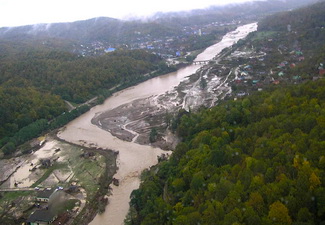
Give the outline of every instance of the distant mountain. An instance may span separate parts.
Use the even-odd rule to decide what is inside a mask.
[[[218,21],[228,21],[232,19],[255,20],[259,17],[271,13],[299,7],[306,4],[315,2],[318,0],[270,0],[268,1],[257,1],[241,4],[213,7],[202,10],[195,10],[186,12],[172,13],[158,13],[145,21],[141,20],[137,20],[127,21],[103,17],[80,21],[65,23],[41,24],[32,25],[8,28],[0,28],[0,39],[7,39],[19,41],[29,39],[55,38],[66,39],[83,42],[100,41],[105,41],[111,43],[129,43],[137,38],[142,38],[148,35],[152,37],[156,37],[176,35],[182,32],[182,26],[200,25]]]
[[[249,17],[252,19],[257,19],[257,17],[263,16],[275,13],[275,12],[286,11],[305,6],[305,5],[312,4],[320,0],[256,0],[248,2],[237,4],[231,4],[224,6],[213,6],[209,8],[182,12],[158,13],[151,18],[151,20],[158,21],[162,23],[167,22],[175,23],[184,26],[188,26],[194,24],[201,24],[213,22],[218,21],[229,21],[229,19],[241,19]]]
[[[157,36],[162,35],[169,35],[174,34],[175,30],[173,27],[168,27],[162,24],[152,22],[130,21],[124,21],[116,19],[103,17],[86,20],[66,23],[40,24],[9,28],[0,28],[0,38],[14,40],[22,40],[28,38],[58,38],[67,39],[84,42],[95,41],[108,41],[112,43],[127,43],[130,39],[135,37],[139,32],[143,35],[149,34]]]

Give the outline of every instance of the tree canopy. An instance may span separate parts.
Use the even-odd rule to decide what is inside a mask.
[[[259,93],[237,101],[227,101],[218,106],[182,116],[176,132],[184,139],[176,148],[169,161],[162,162],[154,169],[147,174],[139,190],[134,191],[131,196],[131,207],[137,212],[132,214],[130,221],[134,224],[265,224],[318,224],[325,219],[324,197],[325,191],[324,175],[325,151],[325,109],[325,81],[321,80],[281,90]]]

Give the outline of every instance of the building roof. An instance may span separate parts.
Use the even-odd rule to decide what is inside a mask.
[[[41,209],[43,210],[37,210],[32,213],[27,220],[27,222],[31,223],[39,221],[45,222],[49,222],[53,220],[56,216],[56,215],[49,210]]]
[[[50,196],[54,193],[55,189],[46,190],[48,189],[42,191],[38,191],[36,198],[50,198]]]
[[[117,49],[115,48],[107,48],[105,51],[106,53],[113,52]]]

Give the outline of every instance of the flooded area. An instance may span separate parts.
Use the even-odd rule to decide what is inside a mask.
[[[119,186],[113,186],[112,194],[109,198],[109,202],[104,213],[96,216],[90,224],[92,225],[107,224],[118,225],[122,224],[129,208],[129,198],[132,191],[139,187],[140,181],[139,177],[142,171],[157,163],[157,157],[166,152],[160,148],[147,145],[141,145],[131,141],[124,141],[116,137],[92,123],[92,119],[110,111],[125,104],[131,103],[136,100],[148,98],[155,98],[155,96],[171,91],[176,86],[187,77],[195,73],[203,65],[191,65],[174,72],[149,80],[136,86],[126,89],[115,94],[104,102],[104,104],[93,107],[91,110],[68,124],[58,134],[59,138],[63,139],[69,142],[93,148],[95,147],[114,150],[120,152],[117,159],[118,171],[114,177],[120,180]],[[229,33],[218,43],[210,47],[198,56],[196,60],[211,60],[225,48],[230,46],[251,32],[256,30],[258,24],[253,24],[245,25],[240,27],[235,31]]]
[[[34,184],[37,180],[45,171],[37,170],[41,165],[41,160],[52,159],[59,160],[59,157],[56,151],[56,146],[58,145],[57,141],[53,140],[48,142],[47,142],[38,150],[32,153],[15,159],[3,160],[2,162],[4,167],[7,164],[11,164],[12,168],[9,174],[5,173],[1,175],[1,180],[5,180],[8,176],[10,178],[0,186],[3,188],[27,188]]]

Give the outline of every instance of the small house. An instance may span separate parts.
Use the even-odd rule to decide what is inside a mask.
[[[106,50],[105,48],[105,53],[108,53],[113,52],[117,49],[113,48],[107,48]]]
[[[51,212],[51,210],[41,209],[43,210],[37,210],[32,213],[27,220],[27,224],[32,225],[36,225],[51,224],[57,217],[58,216]]]
[[[52,196],[56,191],[56,189],[44,189],[46,190],[38,191],[36,197],[36,201],[41,202],[49,202],[49,201]]]
[[[246,70],[248,70],[252,69],[252,66],[251,65],[247,65],[243,68]]]
[[[319,74],[320,76],[325,75],[325,69],[319,69]]]
[[[306,57],[302,56],[298,58],[298,62],[299,60],[300,62],[305,60],[305,58]]]
[[[242,91],[241,90],[238,94],[237,92],[237,96],[241,97],[246,95],[246,92]]]
[[[242,71],[241,74],[241,76],[248,76],[249,75],[248,72],[244,71]]]

